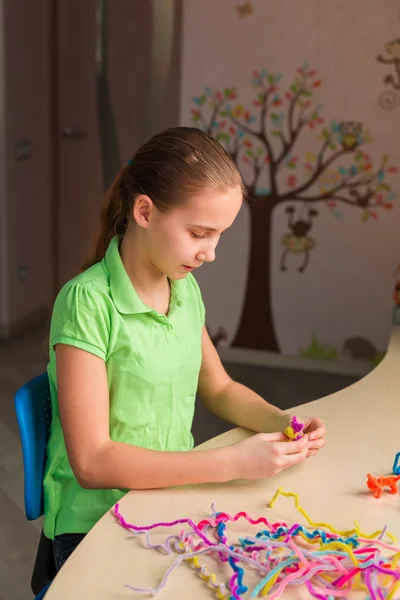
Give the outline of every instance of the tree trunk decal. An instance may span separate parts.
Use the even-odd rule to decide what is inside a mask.
[[[313,95],[322,83],[316,72],[304,63],[287,89],[280,90],[281,74],[271,74],[265,70],[253,72],[252,83],[256,93],[251,111],[237,102],[236,87],[216,91],[207,87],[202,95],[192,98],[195,106],[192,110],[193,122],[221,142],[230,154],[240,170],[247,190],[247,200],[251,216],[251,245],[245,299],[240,322],[232,346],[278,351],[271,307],[270,265],[271,247],[271,221],[274,209],[284,202],[290,204],[289,232],[283,239],[284,253],[301,250],[306,253],[302,271],[308,265],[310,248],[314,245],[307,235],[312,219],[318,212],[315,207],[322,204],[336,217],[340,217],[339,205],[348,206],[359,210],[363,221],[378,218],[380,209],[392,209],[395,195],[387,178],[398,171],[396,167],[390,166],[388,156],[384,155],[376,168],[364,146],[373,141],[369,132],[361,124],[350,121],[338,122],[333,120],[326,126],[321,115],[322,105],[313,105]],[[307,129],[318,131],[316,151],[307,151],[302,161],[295,151],[297,142]],[[293,221],[294,205],[308,210],[309,221]]]
[[[270,268],[267,262],[270,252],[271,219],[273,204],[269,198],[260,198],[252,206],[251,217],[250,255],[247,278],[247,287],[240,324],[232,344],[233,346],[260,349],[265,349],[265,340],[276,340],[272,315],[272,308],[270,304]]]

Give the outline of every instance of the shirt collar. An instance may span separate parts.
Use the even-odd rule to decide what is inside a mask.
[[[138,295],[125,269],[119,252],[120,236],[115,236],[111,241],[104,257],[104,263],[109,275],[111,295],[118,311],[124,314],[136,314],[156,311],[145,304]],[[171,286],[171,293],[170,310],[175,305],[179,307],[187,295],[187,287],[184,279],[180,280],[170,280]]]

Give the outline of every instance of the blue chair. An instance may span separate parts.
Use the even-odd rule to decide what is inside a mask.
[[[48,377],[47,373],[43,373],[27,383],[18,390],[15,396],[15,409],[20,432],[24,467],[24,498],[26,518],[30,520],[35,520],[43,515],[43,480],[45,465],[47,443],[49,436],[51,421],[51,403]],[[36,595],[36,600],[42,599],[56,572],[53,553],[53,546],[52,541],[45,537],[42,529],[31,581],[32,592]]]

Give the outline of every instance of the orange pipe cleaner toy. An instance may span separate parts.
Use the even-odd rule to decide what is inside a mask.
[[[383,487],[389,487],[389,494],[396,494],[398,491],[396,482],[400,480],[400,476],[381,476],[377,478],[371,475],[372,474],[367,474],[367,485],[369,489],[374,493],[374,498],[381,498]]]

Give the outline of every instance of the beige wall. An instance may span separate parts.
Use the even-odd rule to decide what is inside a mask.
[[[396,1],[363,0],[321,2],[317,0],[233,3],[229,0],[193,2],[187,0],[184,4],[181,124],[192,124],[192,110],[198,108],[193,99],[200,96],[208,88],[213,91],[236,86],[238,98],[226,104],[243,104],[257,120],[250,127],[257,131],[261,110],[253,104],[259,89],[253,86],[254,69],[280,75],[275,91],[283,102],[268,111],[266,126],[270,135],[273,156],[279,156],[282,146],[280,137],[274,136],[274,113],[283,115],[283,132],[289,139],[287,91],[305,60],[315,70],[323,85],[315,85],[311,99],[313,108],[322,104],[321,114],[326,123],[315,128],[303,128],[289,153],[298,159],[295,170],[284,161],[279,168],[278,195],[293,189],[289,177],[296,174],[297,186],[308,180],[309,164],[321,147],[321,129],[335,121],[357,120],[371,133],[374,142],[362,146],[371,158],[374,172],[378,170],[384,155],[389,155],[389,165],[399,166],[399,135],[400,95],[397,91],[397,107],[386,111],[382,106],[382,93],[391,91],[383,80],[394,73],[393,66],[380,63],[375,57],[384,53],[386,43],[399,37],[399,10]],[[344,351],[352,338],[352,358],[363,360],[369,354],[368,345],[380,351],[386,348],[391,325],[394,273],[400,261],[398,234],[400,223],[400,169],[396,174],[385,176],[396,196],[392,211],[378,207],[372,218],[357,206],[338,201],[335,211],[325,201],[316,204],[319,214],[308,234],[315,243],[305,272],[298,271],[304,255],[289,254],[285,270],[281,270],[281,258],[285,250],[283,236],[290,231],[285,208],[296,206],[296,220],[308,215],[304,201],[318,195],[325,184],[320,178],[313,189],[297,196],[293,193],[273,209],[272,222],[264,215],[253,229],[250,207],[245,204],[235,224],[220,243],[215,263],[200,268],[198,276],[208,310],[208,323],[212,333],[223,327],[227,332],[225,344],[239,348],[236,337],[244,313],[251,316],[251,333],[260,329],[271,313],[278,350],[291,358],[303,353],[320,357],[335,355],[343,361],[348,359]],[[246,309],[248,273],[256,274],[258,285],[254,312]],[[338,167],[350,167],[354,159],[352,154],[327,164],[324,174],[338,176]],[[265,168],[259,181],[260,198],[256,206],[268,205],[269,171]],[[249,265],[252,232],[261,230],[261,235],[257,236],[259,264]],[[255,336],[242,348],[275,350],[266,335],[263,347]],[[252,6],[255,11],[239,19],[238,4]],[[248,184],[253,173],[239,157],[239,165]],[[213,112],[206,102],[201,109],[206,121]],[[256,149],[259,143],[251,136]],[[353,340],[362,337],[361,344]]]
[[[47,50],[47,0],[15,0],[9,2],[2,0],[1,5],[1,81],[3,85],[1,107],[1,184],[0,275],[0,335],[5,333],[16,324],[47,305],[49,301],[52,280],[50,242],[50,201],[49,94],[49,58]],[[33,156],[24,160],[16,160],[16,148],[18,143],[25,140],[30,141]],[[26,280],[22,282],[24,269],[26,269]]]

